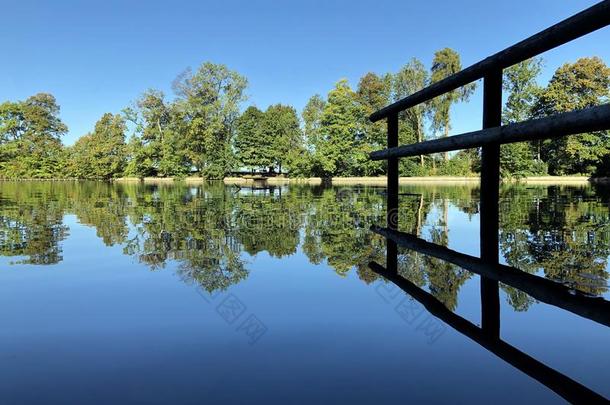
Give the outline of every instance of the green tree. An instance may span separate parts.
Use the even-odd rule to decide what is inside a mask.
[[[293,107],[280,104],[276,104],[269,107],[264,113],[261,130],[263,140],[270,143],[270,157],[280,173],[282,173],[282,164],[286,162],[291,163],[303,149],[303,140],[298,117],[296,111]]]
[[[574,63],[567,63],[557,69],[546,88],[542,90],[540,95],[534,107],[535,116],[543,116],[585,108],[601,104],[607,101],[610,91],[610,68],[598,57],[580,58]],[[542,149],[542,158],[549,163],[549,170],[551,174],[559,175],[577,173],[589,174],[594,172],[596,166],[609,152],[610,136],[607,130],[600,133],[588,133],[544,141]]]
[[[164,133],[163,139],[161,141],[161,147],[159,163],[157,175],[162,176],[183,176],[189,173],[191,166],[186,155],[186,146],[184,138],[179,130],[181,128],[177,124],[176,115],[172,112],[177,108],[173,103],[170,107],[171,115],[170,113],[171,120],[168,128]]]
[[[378,175],[383,172],[384,162],[370,160],[369,153],[386,147],[387,143],[387,130],[384,120],[375,123],[371,122],[368,118],[372,113],[388,105],[391,99],[392,79],[391,75],[385,75],[381,77],[370,71],[360,79],[357,89],[358,100],[362,106],[362,110],[363,114],[362,118],[363,138],[360,143],[361,147],[356,156],[357,160],[356,164],[364,175],[371,176]]]
[[[114,115],[106,112],[96,124],[93,133],[88,134],[78,139],[70,151],[71,160],[70,169],[72,176],[80,178],[103,179],[109,179],[122,176],[125,166],[125,136],[126,126],[123,116],[119,114]]]
[[[165,101],[164,93],[149,88],[136,102],[135,109],[128,109],[124,110],[127,119],[133,122],[135,126],[135,137],[140,139],[130,139],[127,171],[130,175],[145,176],[179,176],[185,174],[189,169],[184,152],[185,147],[183,139],[175,129],[175,106]]]
[[[88,134],[81,137],[71,146],[67,148],[67,153],[69,157],[66,168],[69,176],[75,178],[81,179],[94,178],[94,172],[92,167],[93,163],[93,155],[90,150],[94,147],[90,134]]]
[[[126,158],[125,175],[129,176],[141,177],[154,176],[156,172],[153,170],[155,162],[149,152],[149,149],[145,147],[144,143],[140,137],[134,134],[130,138],[126,146]]]
[[[415,58],[413,58],[393,76],[393,87],[394,101],[404,98],[422,89],[427,86],[429,79],[428,74],[422,62]],[[423,103],[412,107],[400,113],[399,119],[403,135],[400,143],[405,143],[406,138],[411,141],[421,142],[425,140],[424,118],[427,111],[427,105]],[[424,156],[420,154],[419,161],[420,167],[424,168]]]
[[[329,92],[328,99],[321,117],[321,137],[315,152],[316,158],[320,163],[323,176],[346,175],[359,175],[356,163],[355,151],[358,151],[362,132],[361,123],[363,114],[361,105],[357,102],[357,95],[350,87],[346,79],[338,81],[334,89]]]
[[[221,178],[229,172],[234,162],[232,147],[234,132],[235,121],[239,115],[240,105],[245,100],[246,78],[222,65],[206,62],[194,73],[189,69],[182,73],[174,82],[174,89],[177,95],[176,105],[179,122],[177,128],[185,140],[185,153],[192,165],[204,178]]]
[[[3,176],[16,178],[23,177],[48,178],[61,176],[64,156],[61,142],[61,138],[67,131],[67,127],[59,117],[60,108],[51,94],[40,93],[30,97],[25,102],[7,102],[0,104],[0,169]]]
[[[235,140],[236,156],[240,164],[253,170],[257,168],[269,167],[273,161],[269,150],[270,140],[263,137],[262,126],[264,113],[255,106],[249,106],[238,119],[236,123],[236,135]]]
[[[322,167],[321,162],[317,159],[319,155],[316,151],[320,149],[323,138],[322,133],[322,116],[327,103],[320,95],[316,94],[309,99],[302,113],[303,126],[303,130],[307,152],[310,162],[310,172],[314,175],[320,175],[322,172]]]
[[[452,105],[460,101],[467,101],[476,88],[476,84],[472,83],[457,89],[443,94],[430,101],[430,110],[432,129],[435,133],[442,131],[444,137],[447,137],[451,128],[450,111]],[[462,69],[460,57],[458,53],[454,50],[449,48],[445,48],[435,52],[431,70],[430,83],[436,83],[458,72]],[[448,161],[449,157],[448,152],[444,152],[444,160]]]
[[[505,70],[503,80],[503,88],[507,94],[506,102],[503,110],[502,121],[504,125],[529,120],[532,116],[532,109],[541,89],[536,80],[542,68],[543,62],[541,58],[532,58],[517,64]],[[540,161],[539,148],[539,142],[521,142],[519,143],[501,145],[501,172],[503,177],[515,176],[520,177],[535,174],[545,174]]]
[[[307,143],[313,151],[320,142],[322,126],[322,117],[324,109],[326,106],[326,102],[320,95],[316,94],[309,99],[302,113],[302,115],[304,126],[304,133]]]

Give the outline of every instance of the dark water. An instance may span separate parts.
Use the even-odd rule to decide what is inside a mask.
[[[102,183],[0,183],[0,404],[41,403],[251,403],[257,401],[292,403],[365,403],[426,402],[467,403],[563,402],[554,391],[431,314],[420,303],[370,269],[369,261],[386,262],[386,241],[369,230],[371,224],[385,225],[385,189],[370,187],[290,187],[256,190],[212,184],[197,186],[110,185]],[[610,252],[610,187],[516,186],[501,188],[500,262],[556,282],[573,292],[610,299],[608,263]],[[500,284],[500,338],[534,359],[606,398],[610,396],[610,329],[595,321],[538,301],[514,287]],[[479,253],[478,187],[401,187],[399,229],[442,246],[478,257]],[[398,257],[398,272],[453,312],[476,326],[481,324],[480,276],[443,261],[401,248]]]

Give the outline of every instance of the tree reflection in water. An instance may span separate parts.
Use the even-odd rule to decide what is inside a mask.
[[[369,284],[380,277],[368,268],[369,261],[385,261],[385,240],[369,231],[370,224],[385,224],[385,188],[359,187],[286,186],[263,189],[240,188],[212,182],[195,186],[177,183],[173,185],[115,184],[97,182],[5,182],[0,185],[0,254],[11,258],[10,263],[46,265],[59,263],[62,259],[62,243],[70,233],[63,216],[75,215],[79,223],[93,228],[106,246],[121,245],[126,255],[133,256],[152,270],[162,269],[170,262],[176,263],[179,276],[186,282],[198,284],[207,291],[223,290],[249,276],[245,256],[266,252],[272,257],[281,258],[302,251],[312,264],[326,263],[341,277],[354,270],[360,279]],[[507,264],[530,273],[536,273],[592,295],[603,295],[607,290],[608,279],[607,262],[610,253],[610,189],[602,186],[544,186],[536,187],[515,185],[502,187],[500,199],[500,242],[501,256]],[[470,186],[416,186],[401,189],[399,223],[401,229],[442,246],[449,246],[450,241],[466,236],[453,234],[448,222],[453,210],[474,219],[478,213],[479,188]],[[456,309],[459,289],[472,274],[449,263],[411,251],[404,251],[398,258],[399,272],[419,287],[424,287],[450,310]],[[501,285],[511,306],[517,311],[525,311],[535,302],[530,296],[509,286]]]

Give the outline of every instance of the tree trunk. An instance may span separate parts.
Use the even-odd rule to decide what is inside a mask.
[[[445,125],[444,132],[444,136],[446,139],[449,135],[449,126],[447,125]],[[444,152],[444,160],[446,163],[449,159],[449,152]]]
[[[448,246],[448,208],[449,210],[447,196],[445,196],[443,203],[443,225],[444,235],[446,246]]]
[[[423,142],[423,131],[422,131],[420,119],[418,117],[417,122],[417,132],[418,142]],[[422,155],[420,155],[420,165],[423,169],[424,165],[424,156]]]
[[[420,237],[421,235],[422,220],[423,202],[424,204],[423,194],[421,194],[418,208],[417,213],[416,234],[416,236]]]

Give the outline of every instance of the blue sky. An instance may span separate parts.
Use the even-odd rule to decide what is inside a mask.
[[[171,81],[185,68],[209,61],[225,64],[249,78],[248,103],[263,108],[279,102],[293,105],[300,111],[312,94],[319,93],[325,95],[335,82],[345,77],[355,86],[359,78],[369,70],[380,73],[396,71],[412,57],[418,57],[429,67],[434,50],[449,46],[461,52],[463,65],[467,66],[595,3],[591,1],[530,0],[526,1],[357,1],[238,1],[232,0],[212,1],[55,1],[4,0],[1,8],[0,43],[3,57],[0,66],[0,101],[24,99],[38,92],[49,92],[55,95],[62,109],[61,116],[71,130],[64,140],[68,144],[92,129],[95,122],[104,112],[119,112],[147,88],[159,88],[171,96]],[[546,81],[560,64],[596,54],[610,64],[610,27],[544,54],[546,65],[541,80]],[[478,129],[481,122],[481,94],[478,90],[471,102],[454,108],[452,133]]]

